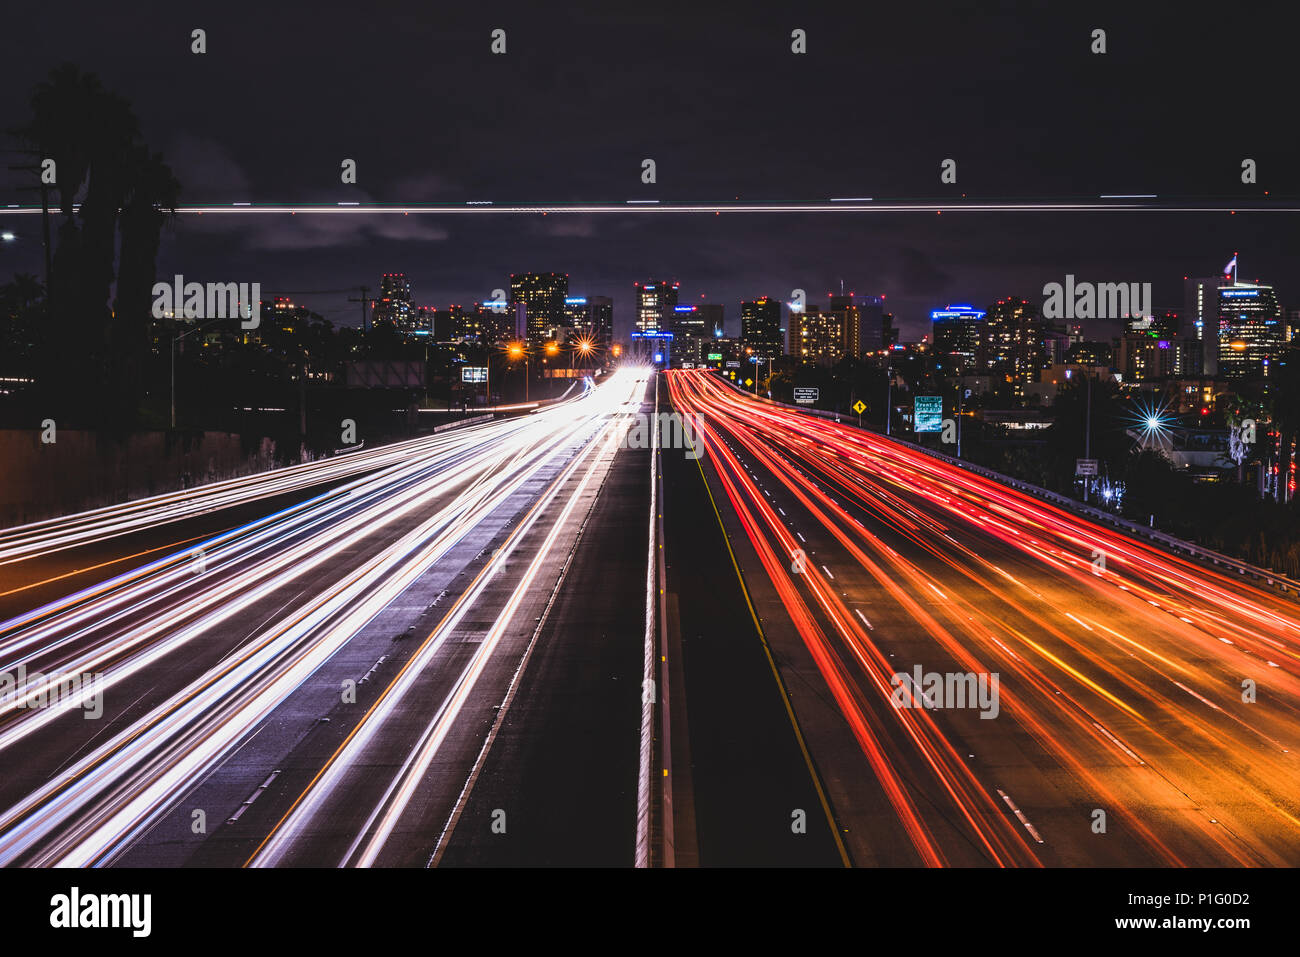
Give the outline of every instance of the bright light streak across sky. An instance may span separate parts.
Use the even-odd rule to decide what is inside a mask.
[[[176,213],[188,215],[417,215],[650,214],[731,213],[966,212],[1058,212],[1139,211],[1201,213],[1268,212],[1300,212],[1300,206],[1256,201],[1163,201],[1134,194],[1130,197],[1115,196],[1112,200],[985,201],[963,198],[949,200],[899,201],[836,198],[823,201],[789,202],[723,202],[671,203],[660,200],[630,200],[619,203],[520,203],[500,204],[475,200],[461,204],[363,204],[359,203],[265,204],[239,203],[177,206]],[[41,214],[41,206],[16,206],[0,210],[0,214]],[[1122,197],[1130,201],[1115,202]]]

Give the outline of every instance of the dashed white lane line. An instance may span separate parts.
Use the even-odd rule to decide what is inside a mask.
[[[998,793],[1019,820],[1035,840],[1040,844],[1045,843],[1034,827],[1006,793],[1000,789],[997,789]]]
[[[826,575],[833,580],[834,576],[827,567],[827,566],[823,564],[821,566]]]
[[[806,540],[802,534],[798,532],[796,532],[796,533],[802,542],[806,543]]]
[[[855,608],[855,612],[869,630],[874,630],[873,626],[863,613],[859,610]]]
[[[1223,711],[1220,707],[1180,682],[1174,681],[1174,684],[1203,703],[1217,711]]]
[[[1097,722],[1093,722],[1094,726],[1122,751],[1135,760],[1139,765],[1146,765],[1143,761],[1104,727]]]

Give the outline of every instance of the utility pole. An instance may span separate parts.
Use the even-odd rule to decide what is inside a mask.
[[[1090,459],[1091,419],[1092,385],[1092,376],[1090,372],[1087,376],[1087,394],[1085,424],[1085,459]],[[1084,475],[1084,503],[1088,502],[1089,496],[1090,476]]]
[[[372,304],[378,300],[368,297],[368,286],[363,285],[359,287],[361,295],[360,298],[349,297],[348,302],[358,302],[361,304],[362,320],[362,332],[368,331],[366,307],[368,303]]]
[[[886,416],[886,428],[885,433],[887,437],[891,435],[892,405],[892,355],[887,354],[887,398],[885,410]]]
[[[964,395],[964,376],[959,378],[957,401],[957,456],[960,460],[962,456],[962,407]]]

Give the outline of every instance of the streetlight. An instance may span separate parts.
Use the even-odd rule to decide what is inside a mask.
[[[587,339],[580,339],[577,344],[577,350],[571,353],[571,369],[573,368],[575,359],[577,352],[581,352],[586,360],[593,347],[591,340]]]
[[[892,349],[887,346],[886,349],[887,366],[886,370],[887,376],[887,398],[885,411],[886,415],[886,429],[885,433],[887,437],[891,435],[892,405]]]
[[[528,402],[529,376],[529,362],[528,351],[522,343],[514,342],[509,345],[507,350],[509,358],[516,360],[522,357],[525,363],[525,402]]]
[[[177,343],[189,336],[214,323],[223,320],[218,318],[199,324],[179,335],[173,335],[171,342],[170,382],[170,426],[173,431],[176,427],[175,365],[176,359],[176,347]]]

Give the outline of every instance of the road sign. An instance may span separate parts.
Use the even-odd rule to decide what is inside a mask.
[[[852,407],[853,411],[859,415],[860,415],[866,410],[866,404],[862,400],[858,400]]]
[[[793,390],[794,401],[799,404],[813,404],[819,400],[819,387],[795,387]]]
[[[467,366],[462,368],[462,383],[487,383],[488,371],[487,367],[471,367]]]
[[[744,383],[747,387],[753,385],[753,380],[749,378],[744,379]]]
[[[1076,459],[1076,476],[1096,476],[1098,473],[1098,460],[1094,459],[1081,459]]]
[[[936,432],[942,432],[942,396],[921,396],[917,395],[914,400],[914,429],[915,433]]]
[[[708,353],[707,356],[708,361],[720,361],[724,358],[721,353]]]
[[[739,368],[740,364],[739,360],[729,360],[725,362],[725,368]]]

